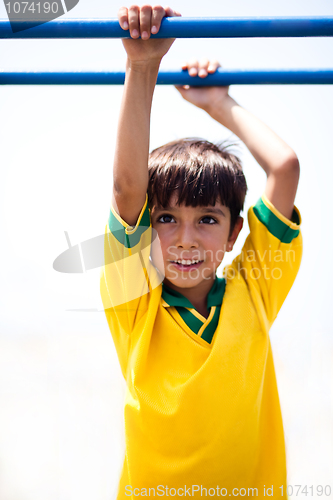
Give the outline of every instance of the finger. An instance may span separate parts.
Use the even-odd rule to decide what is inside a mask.
[[[125,7],[121,7],[118,11],[118,18],[120,25],[122,29],[127,30],[129,26],[128,21],[128,9]]]
[[[202,59],[199,63],[199,67],[198,76],[201,77],[205,77],[208,75],[208,71],[207,71],[209,64],[209,63],[208,59]]]
[[[138,38],[140,34],[139,27],[139,14],[140,10],[138,6],[136,5],[132,5],[128,10],[128,20],[131,38]]]
[[[158,33],[159,29],[160,29],[161,21],[165,15],[165,10],[162,6],[158,5],[158,6],[153,7],[151,20],[151,24],[152,28],[151,29],[151,33],[154,34]]]
[[[141,38],[144,40],[149,39],[151,32],[151,18],[152,10],[151,6],[147,5],[144,5],[140,10],[140,28]]]
[[[188,70],[190,76],[197,76],[198,72],[198,61],[195,59],[191,59],[188,64],[187,66]]]
[[[181,14],[179,12],[175,11],[171,8],[169,6],[165,7],[166,18],[167,17],[178,17],[180,16],[181,18]]]
[[[174,12],[172,8],[168,6],[166,6],[165,9],[165,17],[174,17]]]
[[[189,85],[181,86],[177,86],[179,85],[175,86],[176,90],[182,95],[183,98],[185,96],[186,92],[190,87]]]
[[[212,73],[216,72],[216,71],[218,67],[221,67],[220,63],[216,60],[212,60],[214,61],[210,61],[210,62],[207,69],[208,71],[208,73]]]
[[[180,91],[185,90],[187,90],[191,87],[188,85],[175,85],[175,88]]]

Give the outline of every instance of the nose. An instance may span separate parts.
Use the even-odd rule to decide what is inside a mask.
[[[193,228],[191,224],[181,224],[177,232],[177,247],[179,248],[188,249],[193,248],[197,248],[199,245],[196,232],[194,228]]]

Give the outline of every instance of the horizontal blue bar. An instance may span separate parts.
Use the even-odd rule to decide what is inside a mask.
[[[181,85],[204,86],[223,86],[237,84],[315,84],[333,84],[333,69],[293,69],[265,70],[261,69],[257,70],[231,70],[219,68],[216,73],[208,75],[206,78],[194,77],[189,76],[188,72],[184,70],[164,71],[159,72],[157,80],[157,84],[162,85]],[[123,85],[125,77],[125,72],[4,72],[0,71],[0,84],[5,85]]]
[[[163,19],[159,33],[152,38],[217,38],[262,37],[320,37],[333,36],[333,17],[316,16],[318,17],[256,17],[234,18],[188,18],[176,17]],[[0,19],[0,38],[125,38],[129,37],[129,32],[121,29],[117,19],[59,19],[43,23],[37,26],[31,24],[31,21],[15,21],[16,27],[13,33],[11,23],[5,19]]]

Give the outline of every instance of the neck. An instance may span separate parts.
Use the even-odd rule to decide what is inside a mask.
[[[164,282],[168,287],[180,293],[190,301],[196,310],[206,318],[208,317],[207,300],[208,295],[215,281],[216,276],[213,276],[210,280],[206,279],[194,287],[179,287],[170,282],[169,280],[165,279]]]

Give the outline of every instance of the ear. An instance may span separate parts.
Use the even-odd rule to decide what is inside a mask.
[[[226,251],[228,252],[232,251],[234,244],[235,243],[240,232],[243,226],[244,219],[242,217],[238,216],[233,230],[231,234],[228,239],[228,241],[226,247]]]

